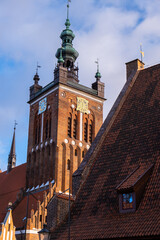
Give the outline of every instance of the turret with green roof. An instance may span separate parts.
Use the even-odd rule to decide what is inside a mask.
[[[60,60],[61,64],[62,62],[62,58],[63,58],[64,61],[63,66],[69,68],[73,68],[76,60],[79,55],[79,54],[73,47],[73,46],[72,42],[75,37],[74,33],[73,32],[70,28],[70,23],[68,14],[69,10],[69,3],[67,6],[67,18],[65,23],[66,29],[63,30],[60,36],[60,37],[62,40],[62,48],[58,48],[58,49],[55,56],[58,60],[58,64]],[[62,52],[62,57],[61,56],[61,50]]]

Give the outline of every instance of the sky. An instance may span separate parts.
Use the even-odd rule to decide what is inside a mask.
[[[16,131],[16,145],[17,165],[26,162],[29,118],[29,106],[27,102],[29,99],[29,88],[33,83],[33,78],[36,71],[37,60],[41,68],[39,69],[40,85],[44,86],[53,80],[53,72],[57,61],[55,57],[56,50],[61,46],[60,34],[65,27],[64,25],[66,18],[66,8],[67,0],[0,0],[0,84],[1,88],[0,97],[0,167],[3,171],[7,169],[8,155],[10,150],[13,133],[14,121],[18,123]],[[126,72],[125,63],[140,57],[140,44],[142,43],[144,54],[144,62],[146,67],[160,63],[160,0],[80,0],[72,0],[70,4],[70,16],[71,28],[76,36],[73,42],[74,47],[79,53],[78,61],[80,83],[90,87],[95,80],[96,66],[95,62],[97,58],[99,59],[100,71],[102,76],[101,81],[105,82],[105,96],[107,100],[104,105],[104,120],[126,81]]]

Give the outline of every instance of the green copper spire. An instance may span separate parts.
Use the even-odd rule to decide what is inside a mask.
[[[95,75],[96,80],[99,81],[100,81],[101,75],[99,71],[99,59],[96,59],[98,60],[94,62],[97,64],[97,71]]]
[[[79,54],[78,53],[73,47],[73,45],[72,41],[74,40],[75,36],[73,32],[70,28],[69,13],[69,4],[70,0],[68,0],[67,9],[67,18],[65,23],[66,29],[63,30],[60,36],[60,37],[62,40],[62,50],[59,48],[56,53],[56,55],[55,55],[59,62],[61,51],[62,51],[62,59],[63,57],[64,63],[64,67],[71,68],[75,67],[74,66],[74,64]]]
[[[68,0],[67,9],[67,18],[65,24],[66,28],[69,29],[70,25],[71,25],[69,19],[69,2],[71,2],[71,0]]]

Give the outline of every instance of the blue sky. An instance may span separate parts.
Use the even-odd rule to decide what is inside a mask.
[[[18,122],[16,133],[16,142],[17,164],[18,165],[26,161],[29,114],[29,107],[27,103],[29,96],[29,88],[33,83],[33,77],[35,73],[37,60],[42,67],[39,71],[40,79],[40,84],[44,86],[53,80],[53,72],[56,62],[55,54],[57,49],[61,44],[59,36],[64,27],[64,23],[66,18],[66,0],[0,0],[0,7],[0,81],[1,85],[0,104],[0,169],[5,170],[7,166],[7,162],[13,133],[14,119]],[[79,53],[78,63],[79,67],[80,83],[90,87],[94,80],[96,69],[95,59],[99,58],[100,62],[100,69],[102,76],[102,81],[105,82],[105,96],[107,100],[104,106],[104,119],[108,113],[126,80],[125,63],[132,60],[140,57],[139,48],[141,42],[145,53],[144,60],[146,67],[160,62],[160,0],[97,0],[72,0],[70,8],[70,15],[71,27],[75,34],[74,46]]]

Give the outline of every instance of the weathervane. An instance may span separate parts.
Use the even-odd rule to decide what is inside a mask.
[[[39,66],[37,61],[36,73],[37,75],[38,73],[38,68],[41,68],[40,64]]]
[[[18,125],[18,122],[17,124],[16,119],[14,125],[14,130],[16,130],[16,125]]]
[[[140,50],[141,58],[141,62],[143,62],[144,52],[142,50],[142,44],[140,44]]]
[[[99,72],[99,59],[97,57],[97,61],[94,62],[97,64],[97,72]]]
[[[67,6],[67,19],[69,19],[69,2],[70,4],[71,0],[66,0],[68,1]]]

